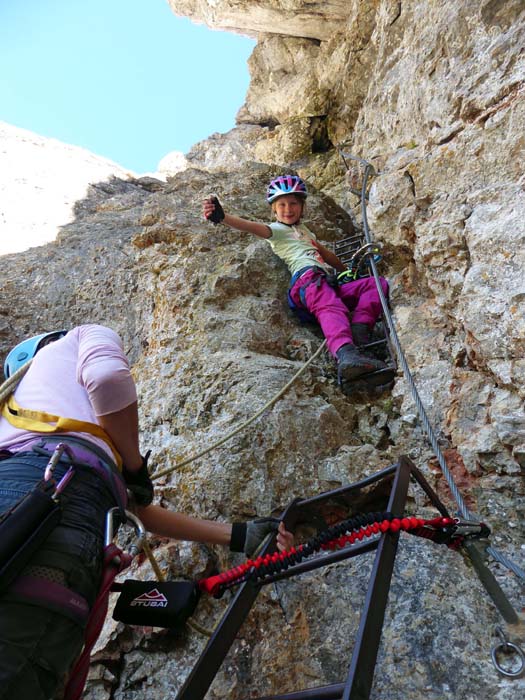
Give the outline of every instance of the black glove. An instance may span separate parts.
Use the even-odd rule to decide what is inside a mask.
[[[215,195],[211,195],[210,199],[213,203],[215,207],[214,211],[206,219],[210,221],[216,225],[222,222],[225,216],[224,211],[218,199]]]
[[[233,523],[230,545],[230,551],[237,552],[243,552],[249,557],[253,556],[268,534],[277,532],[281,520],[269,517],[241,523]]]
[[[128,471],[124,465],[123,470],[123,475],[126,485],[133,495],[137,504],[141,506],[146,506],[150,505],[153,499],[154,489],[153,484],[149,476],[147,464],[151,451],[150,449],[142,459],[142,464],[139,470],[135,472]]]

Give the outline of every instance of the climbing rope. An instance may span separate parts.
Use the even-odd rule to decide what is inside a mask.
[[[220,597],[226,589],[249,580],[264,584],[264,579],[287,569],[313,554],[322,550],[335,550],[376,535],[388,532],[395,533],[403,531],[440,543],[444,543],[452,549],[457,550],[465,539],[461,533],[461,524],[460,519],[440,516],[433,519],[424,519],[416,517],[408,517],[398,518],[387,512],[356,515],[324,530],[303,544],[284,551],[264,555],[253,560],[249,559],[244,563],[225,572],[200,580],[198,584],[200,589],[216,597]],[[469,525],[469,535],[487,536],[489,530],[483,523],[479,523],[476,528],[478,532],[474,533],[473,525]]]
[[[246,428],[277,402],[288,390],[301,375],[320,354],[326,345],[326,339],[316,351],[295,374],[285,386],[259,410],[252,416],[229,433],[224,437],[212,444],[203,450],[172,466],[154,474],[151,478],[154,480],[171,473],[177,469],[190,463],[202,457],[226,442]]]
[[[32,362],[32,359],[25,364],[20,367],[16,372],[3,382],[0,388],[0,407],[11,394],[28,370]]]

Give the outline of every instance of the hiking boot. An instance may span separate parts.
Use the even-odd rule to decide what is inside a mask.
[[[360,346],[365,346],[371,342],[371,335],[370,330],[367,324],[363,323],[351,323],[351,332],[353,340],[355,345]]]
[[[361,375],[385,368],[385,363],[365,355],[358,351],[355,345],[349,344],[345,344],[336,352],[339,384],[345,380],[351,380]]]

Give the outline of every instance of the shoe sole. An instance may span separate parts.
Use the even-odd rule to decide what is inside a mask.
[[[339,382],[351,380],[364,374],[369,374],[386,368],[386,365],[379,363],[372,363],[369,365],[361,365],[353,366],[349,365],[338,369],[338,376]]]
[[[385,391],[391,390],[394,384],[397,372],[395,367],[388,366],[384,369],[370,373],[361,375],[351,380],[344,380],[339,382],[340,387],[346,395],[351,395],[357,393],[364,393],[371,395],[378,396]]]

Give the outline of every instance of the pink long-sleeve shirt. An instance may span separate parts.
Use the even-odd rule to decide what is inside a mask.
[[[92,423],[98,423],[97,417],[118,411],[137,401],[136,389],[120,337],[111,329],[98,325],[83,325],[73,329],[62,338],[41,349],[35,357],[30,368],[14,392],[14,398],[22,408],[43,411],[47,413]],[[13,427],[4,417],[0,417],[0,448],[15,452],[22,451],[42,435]],[[112,453],[104,441],[90,434],[78,433],[80,437],[97,445],[112,458]]]

